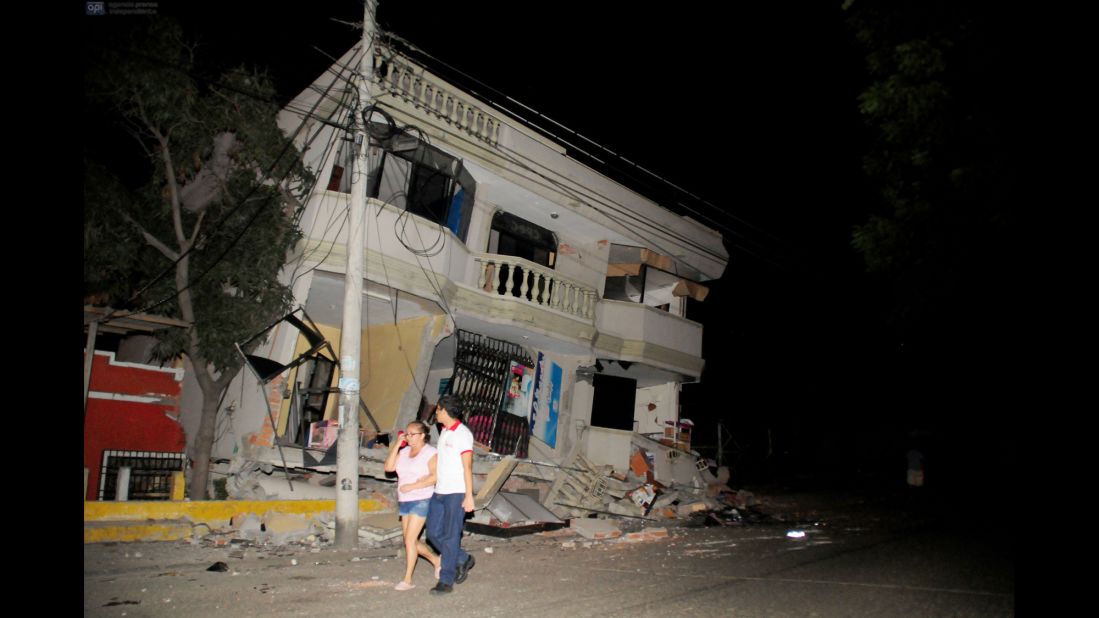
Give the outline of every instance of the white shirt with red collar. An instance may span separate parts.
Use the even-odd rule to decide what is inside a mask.
[[[462,453],[473,451],[473,436],[471,431],[458,420],[453,425],[443,429],[440,435],[437,446],[436,480],[435,493],[440,494],[466,493],[466,488]]]

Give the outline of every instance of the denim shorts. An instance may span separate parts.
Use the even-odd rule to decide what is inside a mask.
[[[399,514],[403,516],[406,515],[415,515],[419,517],[426,518],[429,511],[430,499],[399,502]]]

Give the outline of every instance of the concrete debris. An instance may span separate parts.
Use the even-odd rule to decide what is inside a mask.
[[[551,451],[520,460],[475,449],[473,466],[477,513],[471,522],[490,527],[516,528],[507,536],[537,532],[535,524],[572,519],[587,539],[601,539],[612,532],[596,531],[591,527],[614,526],[595,516],[658,522],[690,519],[701,525],[728,525],[737,523],[738,514],[757,503],[752,492],[730,488],[731,470],[726,466],[717,466],[687,448],[667,446],[651,436],[634,432],[620,450],[622,462],[594,464],[580,447],[564,463],[555,463]],[[233,499],[335,498],[335,474],[326,466],[306,466],[288,471],[249,458],[250,450],[216,473],[225,475],[224,491]],[[239,538],[267,542],[331,542],[335,523],[283,515],[270,521],[244,517],[233,523],[233,531]],[[397,510],[395,480],[364,470],[363,465],[387,454],[385,448],[361,450],[359,498],[377,501],[385,512]],[[370,547],[399,543],[401,527],[394,511],[391,522],[380,524],[361,522],[360,537]],[[548,513],[534,514],[529,504],[548,509]]]
[[[501,489],[508,478],[518,464],[518,460],[511,456],[508,456],[503,459],[490,471],[475,498],[475,506],[479,509],[487,506]]]
[[[669,491],[661,492],[653,501],[653,509],[660,509],[668,506],[680,499],[680,492],[672,490],[674,491]]]
[[[723,526],[738,525],[743,523],[743,519],[739,511],[731,506],[719,511],[711,511],[707,513],[705,525],[710,526],[718,525]]]
[[[706,502],[701,501],[697,502],[693,502],[685,504],[681,504],[677,506],[677,515],[680,517],[686,517],[696,512],[708,510],[710,507]]]
[[[616,538],[622,536],[622,531],[612,523],[606,520],[589,518],[576,518],[570,520],[569,524],[572,529],[585,538],[593,540],[600,540]]]
[[[261,518],[253,514],[238,514],[230,520],[229,531],[235,533],[236,538],[230,539],[221,538],[214,540],[217,545],[237,544],[253,542],[263,544],[269,543],[280,545],[298,541],[308,541],[323,526],[322,522],[299,515],[269,512]]]
[[[568,466],[563,467],[557,471],[557,476],[548,494],[546,507],[559,517],[563,518],[584,516],[593,511],[601,510],[606,502],[606,492],[608,485],[605,476],[600,473],[599,469],[582,455],[576,454]]]
[[[562,528],[555,530],[549,530],[536,533],[537,536],[550,538],[574,536],[577,535],[575,531],[568,528]]]
[[[233,517],[230,521],[230,526],[238,531],[241,538],[256,540],[264,532],[264,528],[262,520],[254,514],[241,514]]]
[[[268,513],[265,517],[265,527],[271,541],[280,545],[295,541],[306,539],[315,533],[315,526],[313,521],[300,515],[281,513]]]
[[[370,526],[360,526],[358,533],[359,539],[364,542],[367,546],[374,547],[379,547],[388,544],[387,542],[391,540],[400,538],[403,535],[401,529],[385,530],[374,528]]]
[[[651,528],[636,532],[630,532],[620,538],[617,542],[623,542],[630,543],[654,541],[668,538],[668,532],[666,528]]]
[[[531,497],[524,494],[505,492],[497,492],[486,509],[497,521],[507,523],[535,523],[540,522],[563,523],[561,520]]]

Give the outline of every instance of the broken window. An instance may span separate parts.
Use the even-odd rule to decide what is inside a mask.
[[[643,248],[623,245],[612,245],[603,297],[607,299],[645,304],[681,316],[686,316],[686,297],[702,302],[708,293],[707,287],[681,274],[677,274],[678,265],[669,258]]]
[[[409,133],[391,128],[385,123],[371,122],[369,128],[373,150],[371,159],[376,165],[368,181],[367,196],[375,198],[449,228],[459,239],[465,240],[472,211],[476,184],[473,178],[463,167],[462,161],[428,144]],[[349,193],[356,146],[350,138],[341,139],[328,184],[328,190]]]

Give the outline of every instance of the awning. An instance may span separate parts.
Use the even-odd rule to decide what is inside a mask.
[[[84,305],[84,326],[86,330],[94,322],[98,331],[122,334],[128,334],[134,332],[142,332],[149,333],[169,327],[186,327],[190,326],[189,322],[172,318],[150,314],[116,310],[106,307],[100,307]]]

